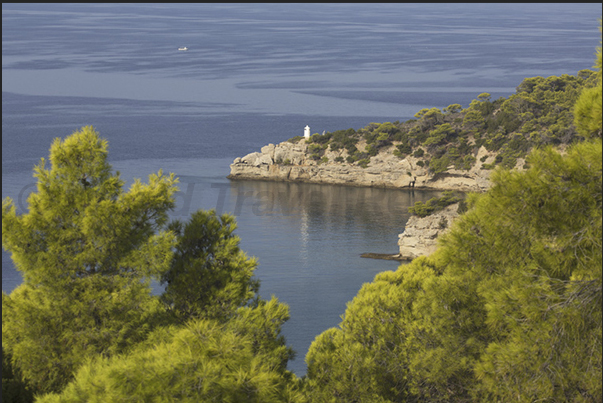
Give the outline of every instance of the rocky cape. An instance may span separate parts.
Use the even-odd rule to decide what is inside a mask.
[[[230,166],[231,172],[228,178],[233,179],[306,182],[313,183],[394,188],[409,188],[414,179],[416,188],[470,192],[485,192],[490,186],[490,170],[482,169],[482,165],[492,163],[496,157],[496,153],[489,153],[482,145],[475,156],[476,162],[470,170],[458,170],[451,166],[445,173],[433,174],[427,169],[417,164],[420,159],[409,155],[402,159],[392,154],[395,145],[382,149],[380,153],[370,159],[368,166],[363,167],[357,163],[350,164],[344,161],[348,154],[345,149],[336,151],[326,150],[321,160],[311,159],[306,139],[293,143],[287,141],[262,147],[260,152],[253,152],[241,158],[236,158]],[[398,260],[404,261],[431,254],[437,247],[437,238],[448,229],[458,214],[458,203],[424,218],[413,216],[407,222],[404,232],[399,235],[399,253],[390,255],[367,253],[361,257]],[[367,144],[361,140],[357,146],[361,151]],[[524,160],[519,158],[516,168],[523,166]]]
[[[490,153],[483,147],[479,148],[474,166],[468,170],[457,170],[452,166],[445,172],[432,175],[426,167],[417,165],[420,159],[409,155],[402,159],[393,154],[394,145],[383,149],[376,155],[370,158],[368,166],[364,167],[356,163],[348,163],[344,161],[348,154],[345,149],[336,151],[326,150],[321,160],[311,158],[306,141],[303,139],[295,143],[286,141],[275,145],[270,144],[261,148],[260,152],[254,152],[240,158],[236,158],[230,166],[229,179],[290,181],[329,184],[394,188],[408,188],[414,179],[416,188],[439,190],[447,190],[481,192],[486,191],[490,186],[490,170],[482,169],[482,165],[493,162],[497,154]],[[363,150],[366,144],[362,141],[357,144],[358,149]]]

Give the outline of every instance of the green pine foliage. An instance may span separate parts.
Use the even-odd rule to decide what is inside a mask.
[[[453,191],[445,191],[441,197],[435,197],[430,199],[424,203],[419,201],[415,202],[414,206],[408,208],[408,212],[419,217],[425,217],[443,209],[448,206],[452,204],[460,202],[464,198],[461,196],[455,196]]]
[[[600,99],[593,100],[591,87],[585,87],[574,111],[576,126],[587,141],[573,144],[563,154],[550,146],[530,152],[524,171],[509,170],[512,164],[503,164],[491,174],[492,187],[486,194],[472,194],[461,204],[463,214],[440,240],[438,250],[428,257],[421,257],[395,271],[378,274],[372,283],[365,284],[346,310],[339,327],[327,330],[314,340],[306,357],[308,368],[305,391],[310,401],[347,402],[536,402],[599,402],[603,400],[603,346],[602,277],[603,255],[603,150],[601,138]],[[525,80],[522,92],[537,95],[567,87],[573,80]],[[492,106],[485,92],[472,105],[471,125],[487,127]],[[519,148],[506,142],[497,143],[505,130],[504,125],[480,139],[490,147]],[[415,116],[421,120],[428,116],[426,127],[441,119],[437,111],[424,109]],[[511,100],[517,106],[541,108],[543,104],[520,97]],[[500,163],[515,155],[500,153],[496,158]],[[598,48],[597,63],[600,89],[601,52]],[[421,213],[437,203],[414,206]],[[554,131],[537,132],[540,140]],[[443,140],[439,137],[426,145],[436,146]],[[453,114],[457,107],[452,105],[445,114]],[[564,117],[566,109],[558,109]]]
[[[529,159],[531,168],[525,172],[497,170],[493,173],[493,189],[486,194],[470,196],[468,211],[442,240],[439,250],[428,258],[420,258],[394,272],[380,273],[372,283],[366,284],[348,306],[339,328],[329,330],[315,339],[306,358],[308,365],[307,392],[312,401],[450,402],[477,401],[559,401],[592,402],[601,400],[601,264],[602,210],[601,145],[599,141],[574,145],[564,157],[551,148],[532,153]]]
[[[173,232],[160,230],[167,221],[167,211],[174,207],[175,177],[161,174],[150,175],[148,185],[137,180],[127,193],[122,190],[123,183],[107,162],[107,142],[100,139],[92,127],[86,127],[63,140],[55,139],[50,150],[51,169],[46,169],[44,159],[34,170],[38,181],[37,190],[28,197],[28,213],[18,215],[11,199],[3,200],[2,223],[2,247],[9,252],[18,270],[23,274],[24,282],[8,296],[3,294],[3,347],[12,355],[13,363],[36,392],[58,391],[71,379],[73,370],[89,358],[98,354],[110,355],[119,353],[145,338],[159,306],[150,293],[150,279],[164,272],[169,265],[174,239]]]
[[[2,348],[2,400],[6,402],[17,403],[27,403],[33,401],[33,394],[28,385],[22,377],[19,370],[13,368],[12,363],[11,355]]]
[[[173,222],[170,227],[177,234],[177,238],[174,255],[169,270],[162,275],[162,282],[167,285],[161,297],[168,310],[185,322],[194,317],[203,317],[217,319],[228,319],[238,307],[244,305],[254,298],[259,288],[259,281],[252,277],[258,262],[254,259],[250,259],[239,248],[240,239],[233,233],[236,228],[234,216],[226,214],[218,217],[214,211],[205,211],[201,210],[194,213],[186,224],[179,222]]]
[[[168,222],[168,213],[174,206],[177,179],[173,175],[153,174],[146,185],[137,179],[127,192],[122,189],[123,183],[107,162],[108,144],[90,127],[85,127],[63,140],[55,140],[50,151],[51,169],[45,169],[44,159],[35,170],[38,186],[28,199],[28,212],[18,215],[12,199],[3,199],[2,242],[25,281],[9,295],[2,296],[3,394],[25,401],[51,393],[47,398],[53,401],[73,401],[72,391],[82,401],[112,401],[118,394],[139,396],[144,401],[161,387],[168,401],[184,393],[169,386],[199,385],[206,375],[222,385],[209,384],[201,388],[212,398],[257,401],[277,401],[282,396],[293,396],[288,401],[295,401],[297,378],[286,370],[287,362],[295,356],[280,334],[280,328],[288,318],[288,308],[275,300],[266,302],[257,297],[259,282],[252,276],[258,263],[240,250],[234,217],[227,215],[217,216],[214,211],[196,211],[187,222]],[[166,283],[164,294],[158,296],[151,293],[151,280]],[[146,370],[168,380],[169,385],[143,382],[148,377],[155,380]],[[78,385],[91,381],[84,394]],[[229,378],[221,379],[226,367],[230,372]],[[102,380],[109,382],[98,389],[95,385]],[[217,349],[204,344],[211,339]],[[177,338],[174,342],[166,339],[168,334]],[[192,402],[200,395],[192,391]],[[127,370],[116,378],[120,368]],[[188,348],[196,342],[198,349]]]
[[[280,327],[288,318],[288,307],[274,299],[254,307],[241,308],[235,317],[224,324],[208,319],[193,319],[184,326],[164,328],[152,335],[149,342],[141,345],[127,354],[110,358],[99,357],[83,366],[77,371],[74,382],[70,383],[61,394],[49,394],[36,401],[42,403],[75,402],[144,402],[167,401],[190,402],[255,402],[259,403],[280,402],[303,402],[304,398],[293,374],[284,369],[291,354],[280,336]]]
[[[574,107],[574,122],[579,133],[586,138],[602,136],[602,66],[602,52],[601,47],[597,47],[596,58],[594,68],[599,69],[595,76],[596,84],[595,86],[584,90],[581,94]],[[601,33],[601,19],[599,19],[600,25],[599,29]]]
[[[417,265],[416,270],[408,271],[404,277],[401,270],[395,273],[385,272],[378,275],[372,283],[365,284],[348,307],[339,328],[332,328],[318,336],[312,344],[306,357],[308,368],[306,383],[306,392],[310,401],[317,402],[394,402],[413,401],[409,383],[409,356],[412,352],[407,349],[408,325],[413,322],[413,302],[422,291],[420,285],[427,278],[431,278],[434,274],[432,268]]]
[[[476,377],[482,381],[475,394],[482,397],[495,396],[503,401],[519,395],[525,401],[546,398],[556,401],[601,401],[601,271],[601,144],[599,140],[593,143],[585,143],[572,148],[566,158],[550,150],[533,154],[529,161],[533,167],[524,176],[502,171],[496,173],[496,180],[506,187],[496,186],[481,203],[488,203],[488,208],[506,213],[490,217],[489,221],[495,223],[498,231],[487,235],[501,249],[508,250],[508,256],[503,259],[492,256],[488,265],[479,269],[483,276],[481,293],[485,299],[486,324],[494,336],[475,368]],[[452,238],[450,246],[459,245],[461,240]]]

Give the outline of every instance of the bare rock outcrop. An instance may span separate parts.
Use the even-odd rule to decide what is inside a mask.
[[[458,211],[459,203],[455,203],[435,213],[425,217],[412,216],[407,222],[403,233],[400,234],[398,243],[400,252],[399,259],[410,260],[420,256],[426,256],[434,252],[437,247],[437,238],[448,230],[453,221],[459,216]]]
[[[490,170],[481,169],[482,164],[492,162],[496,156],[488,153],[482,146],[476,156],[476,164],[469,170],[458,170],[450,166],[446,172],[434,175],[418,164],[421,159],[410,156],[402,159],[392,154],[393,146],[384,149],[378,154],[370,158],[369,166],[363,167],[357,163],[346,163],[347,150],[334,151],[327,149],[321,159],[317,160],[312,158],[304,139],[296,143],[284,142],[275,145],[270,144],[261,148],[261,152],[253,152],[241,158],[236,158],[230,166],[231,170],[229,179],[239,179],[289,181],[394,188],[404,188],[410,186],[411,181],[415,180],[415,187],[427,189],[483,192],[489,188],[490,184],[489,180]],[[357,147],[362,150],[366,144],[360,142]]]

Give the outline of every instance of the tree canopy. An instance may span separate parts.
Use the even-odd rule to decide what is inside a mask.
[[[574,122],[579,133],[586,137],[601,137],[602,133],[601,129],[602,125],[602,64],[602,53],[601,46],[599,46],[596,53],[596,58],[594,68],[598,70],[596,74],[597,83],[594,87],[585,89],[580,96],[574,107]],[[598,20],[600,24],[599,29],[601,33],[601,19]]]
[[[37,392],[57,391],[68,382],[74,369],[91,356],[117,354],[146,337],[152,318],[161,307],[151,296],[149,282],[167,270],[175,238],[173,233],[161,229],[168,219],[167,212],[173,207],[177,181],[173,175],[165,176],[160,172],[150,176],[148,185],[136,180],[128,192],[122,190],[123,182],[107,162],[107,142],[99,138],[93,127],[86,127],[63,140],[55,139],[50,150],[50,169],[46,169],[44,158],[34,171],[38,189],[28,197],[28,213],[18,215],[11,199],[3,200],[2,223],[2,247],[10,252],[17,269],[23,274],[24,282],[8,296],[3,293],[3,345],[12,355],[14,363]]]
[[[379,274],[372,283],[366,284],[348,306],[339,328],[330,329],[315,339],[306,358],[308,365],[307,386],[311,401],[380,401],[384,402],[455,401],[601,401],[601,255],[602,219],[601,140],[574,145],[564,157],[552,149],[533,152],[529,158],[531,168],[524,172],[499,170],[493,174],[493,187],[488,193],[469,197],[469,210],[455,223],[434,254],[400,267],[397,271]]]
[[[378,274],[372,283],[365,284],[347,308],[338,328],[329,329],[314,340],[306,357],[308,371],[305,386],[310,401],[349,402],[438,402],[507,401],[596,402],[602,401],[602,227],[603,205],[600,88],[601,48],[597,56],[599,99],[594,101],[591,87],[582,90],[581,103],[573,111],[580,133],[588,140],[574,144],[562,153],[551,146],[533,150],[526,159],[530,166],[524,172],[499,168],[491,176],[492,188],[484,194],[469,194],[466,211],[440,240],[438,250],[428,257],[421,257],[395,271]],[[523,80],[520,95],[511,98],[506,107],[532,109],[532,120],[543,104],[529,100],[549,91],[558,91],[574,80],[550,78]],[[487,105],[489,94],[483,94],[472,106],[476,114]],[[430,110],[424,110],[418,118],[423,118]],[[503,111],[506,101],[499,105]]]
[[[249,259],[238,247],[240,240],[233,233],[236,228],[235,217],[226,214],[218,217],[214,211],[199,210],[193,214],[188,222],[184,225],[180,222],[173,222],[171,228],[177,233],[177,241],[173,258],[169,269],[163,274],[161,280],[167,285],[161,297],[168,310],[185,321],[194,317],[204,317],[216,319],[228,319],[234,310],[250,301],[256,294],[259,288],[259,283],[253,276],[257,263],[255,259]]]
[[[98,358],[84,365],[77,371],[74,382],[70,383],[61,394],[47,394],[37,402],[135,402],[164,401],[195,402],[301,402],[303,398],[292,373],[284,371],[290,352],[279,339],[280,327],[288,318],[288,308],[273,299],[256,307],[239,308],[235,318],[222,324],[210,319],[193,319],[183,326],[174,326],[160,329],[126,355],[110,358]]]
[[[295,377],[286,370],[286,363],[295,356],[280,334],[280,327],[288,318],[288,307],[275,300],[265,302],[256,295],[260,284],[253,276],[257,263],[240,250],[234,217],[227,214],[217,217],[214,211],[196,211],[186,223],[168,220],[168,212],[173,209],[177,180],[174,175],[152,174],[146,184],[137,179],[126,193],[124,183],[107,162],[108,145],[92,127],[85,127],[62,140],[56,138],[50,150],[50,168],[46,168],[44,158],[34,170],[38,189],[28,197],[28,211],[19,215],[11,199],[3,199],[2,224],[3,248],[10,252],[17,269],[23,274],[24,282],[9,295],[2,293],[3,359],[11,368],[3,378],[3,389],[26,401],[50,392],[49,398],[70,401],[69,391],[86,380],[106,366],[113,375],[120,368],[138,368],[140,358],[152,366],[180,356],[189,365],[191,350],[180,355],[174,351],[185,347],[181,339],[193,340],[198,346],[199,361],[194,364],[204,366],[200,376],[219,376],[224,368],[229,368],[232,380],[224,384],[224,391],[239,386],[233,396],[243,393],[258,397],[271,396],[277,379],[295,382]],[[150,394],[154,390],[141,371],[138,384],[129,384],[133,389],[119,389],[108,376],[109,384],[102,386],[109,396],[145,389]],[[152,295],[151,280],[167,284],[162,295]],[[92,388],[87,400],[101,399],[99,389]],[[216,351],[203,343],[210,339],[219,347]],[[210,396],[223,396],[212,386]],[[168,355],[158,360],[151,358],[164,353]],[[266,373],[255,377],[255,370]],[[166,387],[166,392],[180,393]],[[240,345],[226,354],[233,345]]]

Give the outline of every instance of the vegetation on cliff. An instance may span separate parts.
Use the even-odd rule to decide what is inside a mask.
[[[372,123],[359,130],[349,129],[312,135],[308,141],[310,156],[316,160],[322,160],[325,150],[340,151],[341,155],[332,162],[344,162],[366,166],[370,163],[370,158],[385,150],[401,158],[411,155],[420,159],[417,165],[426,167],[435,174],[447,171],[449,167],[468,171],[476,162],[477,150],[482,146],[497,156],[494,162],[483,165],[483,169],[491,169],[499,165],[508,168],[514,168],[519,158],[524,158],[532,149],[550,145],[569,145],[583,140],[585,136],[582,130],[576,130],[572,109],[582,91],[588,90],[592,99],[600,99],[596,94],[597,72],[582,69],[577,75],[526,78],[516,89],[516,93],[507,98],[492,100],[490,94],[482,93],[465,109],[459,104],[452,104],[442,110],[437,108],[423,109],[416,113],[413,119],[403,122]],[[301,140],[299,136],[289,140],[293,142]],[[361,140],[365,146],[358,149]]]
[[[415,202],[414,206],[409,207],[408,211],[412,214],[421,217],[425,217],[443,209],[448,206],[455,203],[463,203],[459,205],[459,213],[462,213],[466,207],[463,196],[457,196],[451,191],[446,191],[442,196],[429,199],[428,201],[424,203],[420,201]]]

